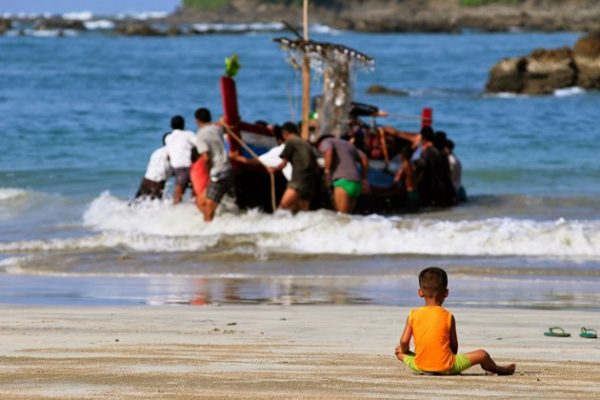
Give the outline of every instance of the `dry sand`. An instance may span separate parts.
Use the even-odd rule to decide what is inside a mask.
[[[394,352],[408,309],[395,307],[363,306],[234,306],[111,308],[0,306],[0,399],[272,399],[390,399],[463,398],[600,399],[600,341],[578,338],[580,326],[600,327],[600,318],[593,312],[492,309],[452,309],[457,321],[461,351],[486,348],[498,362],[517,361],[517,374],[509,377],[488,376],[478,366],[468,370],[463,376],[449,377],[416,376],[395,360]],[[572,333],[572,338],[547,338],[542,333],[549,325],[560,325]]]

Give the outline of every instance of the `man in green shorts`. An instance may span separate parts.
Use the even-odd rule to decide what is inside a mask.
[[[325,174],[328,184],[331,183],[333,187],[333,205],[335,210],[342,213],[351,213],[354,209],[361,193],[369,191],[369,187],[367,178],[369,163],[367,156],[361,151],[356,148],[353,144],[345,140],[332,137],[328,137],[321,141],[318,147],[321,152],[324,156],[325,166]],[[361,167],[359,172],[359,163]]]

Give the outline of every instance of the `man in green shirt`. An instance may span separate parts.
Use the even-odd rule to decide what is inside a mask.
[[[283,160],[277,167],[268,169],[273,173],[281,170],[290,162],[293,169],[291,178],[283,195],[279,208],[291,210],[293,212],[309,210],[311,201],[316,191],[320,189],[319,170],[316,151],[309,143],[302,140],[298,135],[298,128],[296,124],[292,122],[287,122],[282,127],[283,137],[285,141],[285,146],[280,156]]]

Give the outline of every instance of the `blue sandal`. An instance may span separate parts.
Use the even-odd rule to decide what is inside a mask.
[[[565,332],[563,328],[557,327],[550,327],[548,331],[544,332],[545,337],[546,336],[555,337],[569,337],[572,335],[569,333]]]
[[[597,339],[597,334],[596,330],[592,329],[588,329],[584,327],[582,327],[579,335],[580,337],[590,339]]]

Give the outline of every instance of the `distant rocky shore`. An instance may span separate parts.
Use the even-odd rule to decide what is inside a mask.
[[[528,0],[515,2],[479,2],[488,5],[476,6],[465,6],[462,0],[357,0],[335,1],[328,1],[330,6],[311,6],[310,13],[311,21],[327,25],[337,29],[371,32],[458,32],[465,29],[493,32],[517,30],[546,31],[591,31],[600,30],[600,0]],[[300,22],[300,9],[295,7],[255,0],[231,0],[226,7],[213,11],[201,11],[196,9],[182,8],[173,13],[170,20],[181,22],[203,21],[222,22],[275,21],[286,20],[292,23]]]
[[[371,32],[458,32],[469,29],[487,32],[496,32],[520,30],[529,31],[570,31],[591,32],[600,30],[600,0],[525,0],[512,4],[501,2],[479,6],[461,6],[461,0],[350,0],[328,2],[329,6],[311,6],[310,19],[313,24],[321,24],[337,29]],[[280,3],[255,0],[230,0],[226,6],[208,11],[182,7],[169,14],[142,19],[105,17],[86,20],[71,16],[0,17],[0,34],[13,30],[22,31],[26,28],[38,31],[57,30],[84,31],[94,29],[102,29],[108,32],[125,35],[162,36],[204,34],[219,32],[240,33],[251,31],[271,31],[286,30],[281,21],[285,20],[296,26],[301,23],[301,11],[299,7]],[[218,24],[231,24],[224,27]]]
[[[564,47],[557,49],[537,49],[527,56],[503,59],[492,67],[486,88],[487,92],[496,93],[504,92],[531,95],[538,95],[551,94],[558,89],[573,87],[577,86],[586,89],[600,90],[600,32],[587,35],[579,39],[574,48]]]

